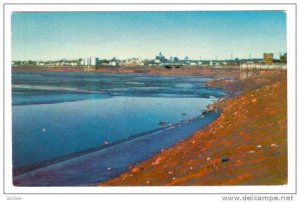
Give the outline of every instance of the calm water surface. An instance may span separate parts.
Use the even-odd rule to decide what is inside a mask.
[[[81,73],[51,73],[33,72],[31,73],[13,73],[12,80],[13,104],[12,108],[13,116],[13,167],[17,168],[30,165],[66,155],[109,144],[126,139],[138,134],[157,129],[168,127],[194,117],[198,117],[208,104],[225,95],[221,89],[206,88],[206,82],[210,79],[204,77],[178,76],[121,75]]]

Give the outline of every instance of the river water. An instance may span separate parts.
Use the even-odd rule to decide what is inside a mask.
[[[208,104],[225,95],[222,90],[215,88],[206,88],[206,82],[211,78],[186,76],[119,75],[114,74],[55,72],[32,72],[30,73],[12,73],[12,89],[13,97],[12,110],[13,126],[12,130],[14,181],[15,185],[28,186],[56,186],[91,185],[118,175],[126,170],[128,166],[149,157],[164,148],[172,145],[196,131],[216,118],[219,114],[213,113],[204,117],[200,115]],[[42,172],[45,177],[51,170],[53,177],[40,178]],[[87,170],[84,166],[88,162],[95,168]],[[56,170],[57,175],[53,175]],[[58,176],[61,180],[57,181]]]

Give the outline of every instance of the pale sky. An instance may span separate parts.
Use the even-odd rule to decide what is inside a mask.
[[[281,11],[262,11],[216,12],[54,12],[32,13],[16,13],[12,15],[12,60],[34,60],[73,59],[88,57],[110,58],[115,57],[122,59],[134,57],[147,58],[151,59],[161,51],[166,57],[175,56],[182,58],[188,56],[192,59],[230,59],[231,55],[235,58],[250,58],[262,58],[263,52],[272,52],[277,59],[280,52],[286,52],[286,14]]]

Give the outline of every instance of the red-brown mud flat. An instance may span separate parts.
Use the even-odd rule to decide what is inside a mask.
[[[204,76],[218,78],[239,78],[239,68],[219,68],[197,67],[183,67],[177,68],[167,69],[163,67],[100,67],[96,69],[92,69],[88,70],[81,67],[54,67],[32,66],[23,66],[21,67],[12,67],[12,72],[28,72],[32,71],[53,72],[79,72],[100,73],[104,73],[127,74],[138,74],[161,75],[175,75],[198,76]]]
[[[150,186],[157,185],[161,186],[180,185],[186,186],[205,185],[278,185],[287,184],[287,81],[287,76],[285,70],[262,71],[259,76],[242,80],[228,81],[221,80],[208,82],[208,86],[221,86],[228,90],[231,96],[227,99],[214,104],[213,107],[217,107],[222,110],[221,115],[213,122],[203,129],[195,133],[189,138],[182,141],[171,147],[161,151],[150,159],[141,162],[130,167],[128,171],[116,178],[100,184],[100,186]]]

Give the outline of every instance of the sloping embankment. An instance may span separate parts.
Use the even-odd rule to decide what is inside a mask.
[[[232,97],[217,104],[223,111],[221,115],[218,119],[202,130],[195,133],[194,135],[170,148],[164,150],[150,159],[142,162],[132,168],[127,172],[116,178],[101,184],[102,185],[117,186],[128,185],[126,186],[155,185],[279,185],[287,183],[287,82],[286,71],[270,71],[262,73],[259,77],[233,82],[222,82],[210,83],[210,85],[222,85],[231,93]]]

